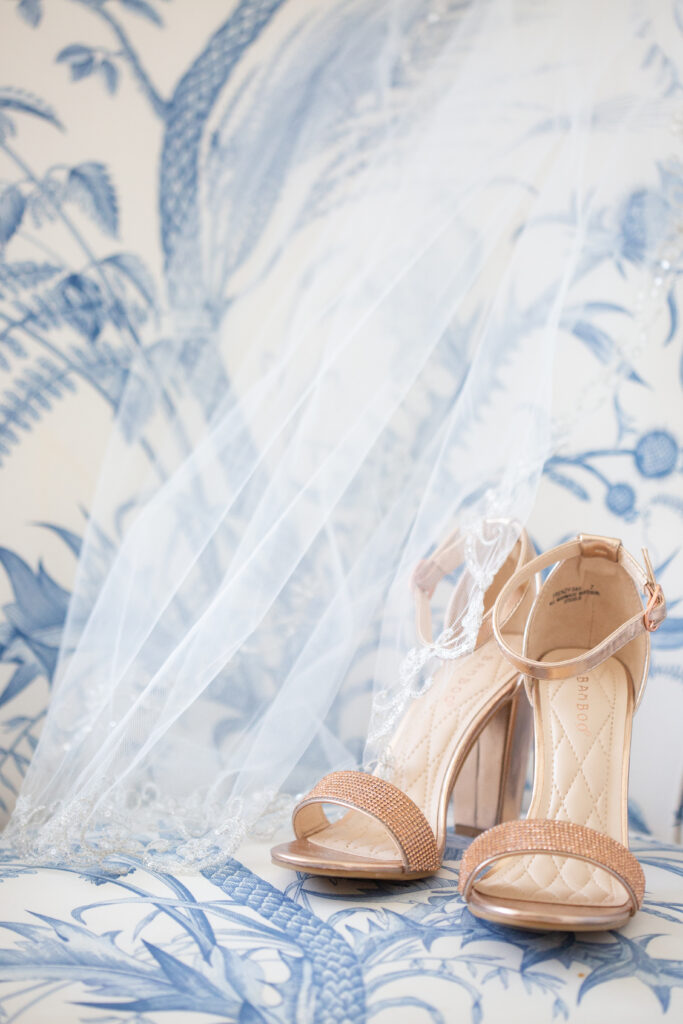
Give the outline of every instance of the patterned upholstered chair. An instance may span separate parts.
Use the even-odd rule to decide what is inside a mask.
[[[569,456],[549,463],[531,533],[548,547],[586,523],[593,531],[619,535],[636,551],[644,533],[658,536],[657,557],[672,614],[656,636],[650,694],[636,724],[633,767],[632,847],[646,868],[647,890],[643,911],[619,933],[577,935],[506,930],[472,918],[457,892],[458,864],[465,840],[451,836],[443,869],[430,879],[402,886],[300,877],[270,865],[267,842],[248,844],[236,859],[202,875],[178,877],[151,870],[133,857],[120,857],[118,875],[22,862],[5,849],[0,858],[0,1020],[34,1024],[86,1021],[124,1024],[364,1022],[483,1021],[655,1022],[683,1020],[683,848],[675,842],[680,818],[683,623],[675,606],[681,598],[681,344],[677,278],[668,278],[667,316],[653,325],[647,363],[602,411],[604,443],[577,436]],[[257,43],[284,0],[163,4],[158,0],[6,0],[0,11],[0,45],[7,88],[0,89],[0,476],[0,820],[10,814],[44,720],[82,532],[111,418],[129,363],[125,349],[104,342],[105,306],[88,266],[104,258],[140,319],[153,312],[155,278],[178,313],[198,283],[192,275],[202,237],[196,168],[221,94],[240,53]],[[655,209],[680,209],[683,170],[673,165],[611,213],[606,282],[646,260],[645,218]],[[613,343],[595,308],[595,321],[575,324],[571,364],[596,369]],[[22,233],[38,237],[43,256],[22,254]],[[32,329],[20,339],[5,328],[18,315]],[[221,389],[221,373],[205,372],[202,387]]]

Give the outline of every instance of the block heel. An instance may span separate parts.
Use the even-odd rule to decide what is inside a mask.
[[[456,779],[452,794],[454,829],[458,835],[475,836],[502,821],[518,818],[520,814],[529,758],[532,732],[532,718],[528,702],[521,698],[521,679],[517,692],[495,712],[476,741]]]

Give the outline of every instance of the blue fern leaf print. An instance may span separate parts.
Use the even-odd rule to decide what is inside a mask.
[[[15,184],[4,189],[0,195],[0,246],[5,244],[13,237],[20,225],[25,211],[26,199],[20,190]]]
[[[52,123],[56,127],[62,127],[52,107],[40,98],[25,90],[11,87],[2,87],[0,91],[0,110],[31,114]]]
[[[8,454],[9,446],[18,442],[16,428],[29,432],[40,419],[43,412],[52,408],[53,400],[63,397],[66,391],[73,391],[75,386],[70,379],[71,367],[59,367],[49,359],[41,358],[38,362],[38,368],[34,367],[25,370],[14,382],[14,390],[5,390],[4,401],[0,403],[0,453]]]
[[[98,162],[86,162],[73,167],[69,172],[66,187],[65,198],[74,201],[109,235],[114,236],[118,233],[118,205],[114,188],[105,166]]]
[[[22,290],[33,289],[57,276],[63,269],[51,263],[37,263],[33,261],[17,261],[10,263],[0,263],[0,300],[10,296],[16,297]]]
[[[39,228],[43,226],[43,222],[53,222],[58,218],[61,205],[64,199],[65,183],[50,171],[42,180],[36,180],[35,186],[27,198],[27,206],[30,211],[34,225]]]
[[[140,15],[160,26],[164,25],[162,19],[151,3],[146,0],[118,0],[122,5]]]
[[[13,356],[18,359],[25,358],[27,354],[26,347],[12,334],[12,325],[10,325],[0,333],[0,344],[4,345],[6,353]]]
[[[20,0],[17,11],[24,20],[33,27],[37,27],[42,18],[43,12],[42,0]]]

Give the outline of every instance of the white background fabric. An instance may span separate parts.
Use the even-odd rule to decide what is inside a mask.
[[[656,639],[653,678],[635,729],[632,792],[636,811],[650,828],[670,838],[676,827],[683,759],[676,737],[681,710],[680,626],[675,607],[681,588],[680,524],[683,507],[681,480],[681,340],[677,328],[678,223],[683,170],[676,159],[681,133],[667,106],[666,120],[655,126],[670,157],[656,166],[635,131],[611,182],[612,206],[589,205],[591,239],[601,239],[602,251],[592,251],[595,269],[573,312],[567,305],[555,370],[554,405],[570,426],[558,455],[548,466],[529,526],[537,546],[547,547],[581,530],[619,535],[634,553],[647,542],[672,608],[672,618]],[[8,557],[4,578],[6,613],[2,677],[14,680],[17,664],[26,664],[30,682],[7,701],[6,747],[15,749],[6,759],[4,801],[9,811],[41,723],[52,656],[63,621],[65,597],[38,571],[41,560],[51,581],[70,591],[75,567],[73,548],[84,529],[83,511],[92,508],[97,477],[108,441],[113,408],[101,391],[116,393],[117,354],[86,339],[97,328],[92,319],[62,331],[56,347],[84,365],[90,357],[99,391],[76,373],[44,387],[43,402],[16,382],[25,368],[1,367],[9,388],[28,406],[18,417],[10,400],[3,409],[15,439],[2,461],[2,543],[25,567]],[[173,180],[164,164],[170,129],[133,75],[119,70],[114,92],[103,49],[92,59],[77,50],[55,62],[55,55],[75,45],[112,48],[111,27],[85,7],[66,2],[45,10],[45,22],[34,28],[11,4],[2,12],[3,60],[7,82],[50,99],[66,128],[62,133],[31,121],[21,126],[21,150],[41,176],[50,165],[103,164],[116,188],[117,242],[112,244],[114,211],[101,178],[99,217],[80,210],[79,231],[100,259],[113,249],[134,253],[147,267],[165,305],[164,291],[175,289],[174,323],[149,321],[150,353],[163,357],[163,343],[185,313],[191,319],[189,335],[198,332],[197,309],[183,304],[183,286],[162,229],[170,202],[181,202],[186,182]],[[182,77],[226,16],[222,4],[207,2],[189,9],[181,3],[164,5],[164,30],[130,10],[121,14],[149,79],[180,108]],[[232,326],[235,340],[226,346],[228,372],[248,382],[267,367],[275,354],[254,335],[254,305],[260,313],[264,299],[256,289],[254,303],[244,302]],[[662,6],[655,38],[669,41],[669,51],[651,49],[649,69],[661,95],[675,93],[680,39],[676,6]],[[559,209],[541,210],[528,242],[545,272],[557,241]],[[83,257],[56,227],[44,223],[39,230],[77,266]],[[274,51],[288,32],[291,4],[258,43]],[[436,372],[424,390],[437,408],[455,377]],[[207,115],[202,126],[203,158],[221,136],[221,125]],[[336,748],[333,729],[322,762],[362,753],[359,744]],[[229,240],[206,225],[201,240],[213,255],[223,252]],[[107,525],[113,537],[128,524],[123,503]],[[660,111],[646,104],[638,113],[644,134]],[[437,514],[423,524],[424,538],[449,525]],[[502,419],[500,440],[513,441],[520,425]],[[517,296],[521,308],[540,285],[530,278]],[[602,83],[616,104],[624,83]],[[136,462],[126,466],[132,494],[138,482]],[[1,164],[4,180],[14,181],[16,166]],[[167,441],[159,429],[153,434],[164,458]],[[587,22],[582,30],[600,39],[600,26]],[[532,363],[528,370],[542,382],[545,368]],[[246,263],[241,284],[259,269]],[[202,386],[216,384],[207,366]],[[389,676],[393,651],[379,676]],[[240,73],[248,75],[254,46]],[[375,668],[369,651],[366,680]],[[109,458],[126,458],[115,447]],[[144,305],[144,286],[135,300]],[[395,597],[403,610],[407,597]],[[577,211],[565,210],[568,223]]]

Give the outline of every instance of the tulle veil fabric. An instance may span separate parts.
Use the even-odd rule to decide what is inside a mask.
[[[426,687],[439,656],[460,657],[474,645],[485,590],[531,511],[544,462],[582,408],[580,395],[566,394],[554,371],[556,352],[591,302],[600,254],[610,242],[604,214],[669,151],[672,96],[662,59],[656,4],[549,0],[346,0],[321,4],[289,0],[218,99],[202,157],[200,262],[167,267],[170,287],[162,338],[174,352],[192,346],[197,355],[187,376],[145,353],[130,376],[103,464],[68,617],[50,712],[5,838],[36,859],[93,861],[127,850],[156,865],[197,868],[222,860],[244,839],[284,820],[294,798],[330,769],[362,765],[381,771],[383,745],[414,694]],[[467,539],[455,625],[432,649],[416,647],[410,581],[414,563],[456,525]],[[625,370],[624,348],[596,364],[596,383]]]

